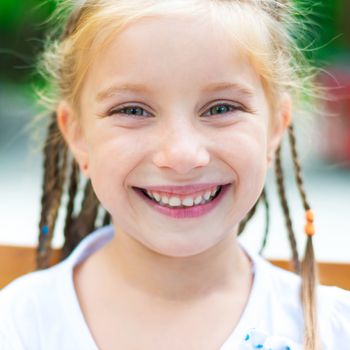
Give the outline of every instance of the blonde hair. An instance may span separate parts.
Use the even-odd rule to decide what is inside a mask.
[[[55,32],[56,38],[51,37],[47,42],[47,46],[39,63],[39,70],[46,79],[52,84],[50,94],[42,93],[43,101],[49,110],[54,110],[59,100],[63,98],[78,105],[79,90],[94,54],[113,37],[123,30],[126,26],[142,18],[162,16],[191,16],[194,12],[199,18],[202,14],[206,19],[211,18],[216,25],[220,25],[241,47],[248,55],[257,70],[263,79],[266,89],[269,90],[272,103],[276,94],[281,91],[289,91],[295,98],[296,104],[300,99],[300,92],[310,93],[310,79],[312,67],[308,66],[301,51],[291,35],[300,27],[295,25],[292,7],[288,5],[287,1],[263,0],[187,0],[166,0],[162,1],[150,0],[85,1],[81,7],[74,6],[74,1],[64,0],[56,13],[57,18],[68,17],[61,33]],[[241,28],[236,23],[238,18]]]
[[[101,207],[88,180],[79,213],[74,214],[80,178],[80,172],[74,160],[69,155],[68,148],[58,130],[55,112],[58,102],[62,99],[69,101],[74,107],[79,108],[79,93],[94,54],[130,24],[140,19],[164,16],[191,16],[195,13],[199,18],[210,19],[228,33],[243,50],[261,77],[273,110],[280,94],[286,91],[293,96],[296,102],[300,100],[302,93],[311,91],[312,83],[312,71],[308,66],[294,38],[297,29],[296,24],[301,25],[295,19],[295,8],[286,0],[105,0],[85,0],[74,6],[74,1],[63,1],[55,16],[63,20],[62,30],[54,33],[49,39],[39,64],[39,69],[50,84],[50,88],[40,94],[41,101],[51,113],[51,117],[44,152],[45,156],[44,177],[39,243],[37,259],[38,268],[44,268],[50,265],[51,244],[59,208],[66,183],[68,196],[66,219],[64,232],[65,240],[62,257],[67,256],[84,237],[96,228],[96,217]],[[301,265],[285,193],[280,147],[277,152],[275,164],[277,185],[292,251],[295,272],[302,276],[301,297],[304,313],[304,350],[320,350],[317,332],[316,301],[317,274],[311,236],[308,236],[304,258]],[[310,209],[303,186],[300,164],[296,151],[294,131],[292,125],[288,129],[296,178],[305,211]],[[262,195],[244,220],[240,223],[239,234],[243,231],[246,224],[254,214],[257,205],[262,199],[268,209],[266,194],[264,190]],[[109,223],[111,219],[109,214],[105,213],[103,224]],[[267,231],[266,230],[263,247],[266,243]],[[238,19],[240,26],[236,25]]]

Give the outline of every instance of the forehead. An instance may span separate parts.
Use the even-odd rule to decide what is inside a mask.
[[[215,81],[225,81],[230,80],[237,84],[241,82],[243,86],[249,85],[253,88],[260,87],[260,80],[249,60],[241,42],[236,39],[240,27],[237,20],[237,32],[231,34],[211,18],[203,19],[189,16],[187,17],[177,17],[145,18],[128,25],[124,30],[110,38],[107,45],[102,47],[94,58],[88,74],[88,81],[93,90],[100,90],[107,89],[114,81],[137,82],[168,93],[181,87],[183,94],[187,88],[190,92],[196,86],[201,86],[209,84]]]

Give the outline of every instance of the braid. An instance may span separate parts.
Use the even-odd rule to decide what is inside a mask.
[[[51,250],[51,245],[58,212],[61,202],[66,173],[68,150],[66,145],[62,137],[59,132],[55,112],[53,112],[51,122],[48,128],[48,132],[44,149],[44,170],[43,191],[41,201],[41,214],[39,228],[39,242],[37,250],[36,264],[38,269],[42,269],[49,266],[49,262]],[[72,213],[74,205],[74,198],[76,191],[76,184],[72,177],[77,177],[77,170],[72,168],[72,174],[69,191],[69,200],[66,219],[65,230],[65,236],[67,240],[68,228],[72,222]],[[61,41],[65,39],[73,33],[84,8],[85,7],[75,10],[69,18],[61,37]]]
[[[259,254],[261,255],[266,245],[269,231],[270,223],[270,216],[269,203],[268,198],[266,192],[266,188],[264,188],[262,195],[262,199],[264,203],[265,209],[265,231],[262,244],[260,250],[259,249]]]
[[[254,215],[256,211],[257,205],[258,207],[259,200],[258,200],[251,209],[246,216],[239,224],[238,232],[238,236],[241,235],[246,226],[246,225],[249,221]]]
[[[266,218],[265,231],[262,245],[260,249],[259,254],[262,254],[262,252],[266,245],[270,224],[269,205],[266,193],[266,189],[264,188],[261,195],[255,204],[252,208],[248,213],[244,219],[240,222],[238,230],[238,236],[241,235],[244,230],[246,226],[246,225],[254,215],[258,206],[261,201],[262,200],[263,200],[265,207],[266,216],[264,217]]]
[[[77,228],[78,228],[77,232],[79,239],[83,238],[89,233],[96,229],[95,222],[97,215],[99,206],[99,202],[95,194],[90,180],[86,184],[85,188],[81,211],[76,219]]]
[[[72,251],[79,243],[83,238],[96,229],[95,224],[99,206],[99,202],[93,190],[90,179],[85,186],[84,197],[82,201],[81,210],[76,218],[71,218],[69,224],[65,228],[65,241],[64,245],[62,249],[62,259],[69,255]]]
[[[307,200],[301,173],[301,168],[296,149],[296,140],[294,132],[294,126],[290,125],[288,129],[288,133],[292,158],[293,163],[295,172],[295,176],[297,183],[297,187],[301,196],[303,204],[304,210],[306,211],[310,209],[310,207]]]
[[[67,205],[67,209],[65,222],[64,233],[65,241],[64,245],[62,249],[62,257],[67,256],[69,251],[71,251],[72,242],[72,238],[70,234],[69,235],[69,230],[74,220],[73,215],[75,199],[77,194],[79,181],[79,170],[77,165],[74,159],[71,162],[71,176],[70,174],[68,193],[69,199]]]
[[[298,254],[296,241],[290,214],[288,203],[286,198],[284,180],[284,175],[281,160],[281,144],[276,152],[275,167],[276,182],[277,184],[278,192],[285,219],[285,223],[287,228],[289,241],[291,246],[293,259],[294,269],[300,275],[300,264]]]
[[[37,269],[43,269],[49,267],[50,263],[51,249],[51,244],[64,189],[64,185],[66,178],[68,159],[68,149],[62,137],[59,132],[56,117],[56,113],[53,113],[51,121],[48,128],[48,132],[44,148],[44,175],[41,205],[42,206],[39,228],[39,241],[36,260]],[[98,210],[99,203],[95,195],[90,180],[86,186],[84,196],[80,213],[75,219],[73,215],[74,204],[78,191],[78,186],[80,174],[77,164],[72,160],[70,165],[71,171],[69,182],[67,210],[64,231],[65,241],[62,251],[61,258],[65,258],[88,233],[95,230],[95,222]],[[104,219],[104,223],[111,221],[108,212]]]
[[[79,170],[77,165],[74,159],[73,159],[71,163],[71,172],[69,184],[68,193],[69,199],[67,205],[67,210],[65,224],[65,238],[66,236],[66,228],[70,226],[72,222],[72,215],[74,210],[74,206],[75,198],[77,193],[79,180]]]
[[[301,288],[301,297],[303,305],[304,318],[305,322],[305,331],[304,345],[305,349],[317,349],[319,345],[318,343],[317,330],[316,296],[316,286],[318,278],[313,246],[312,235],[308,234],[304,256],[301,266],[302,287]],[[288,131],[290,146],[297,185],[303,204],[304,210],[308,213],[310,210],[310,206],[306,197],[301,171],[300,163],[296,149],[296,140],[293,126],[290,124]]]
[[[103,219],[103,226],[109,225],[111,222],[111,214],[110,216],[109,212],[106,211],[105,215]]]
[[[246,225],[254,215],[256,212],[256,210],[261,199],[264,195],[264,190],[262,193],[255,204],[254,205],[243,220],[240,222],[238,230],[238,237],[242,233],[246,226]]]
[[[303,311],[305,323],[304,324],[304,345],[305,349],[318,349],[317,338],[317,322],[316,299],[316,292],[317,270],[315,260],[313,244],[311,236],[308,236],[303,260],[301,266],[302,285],[301,290],[301,297],[303,305]]]
[[[51,253],[51,243],[56,222],[58,211],[60,206],[66,172],[67,160],[67,148],[59,133],[56,118],[56,113],[53,113],[51,122],[48,129],[47,137],[44,149],[44,169],[43,192],[41,202],[42,208],[39,226],[39,244],[37,250],[37,268],[42,269],[48,267]]]

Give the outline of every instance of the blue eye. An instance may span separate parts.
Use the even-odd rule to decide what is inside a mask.
[[[147,112],[142,108],[138,106],[135,106],[131,105],[129,106],[122,106],[121,108],[112,110],[108,113],[108,116],[116,115],[117,114],[129,116],[134,117],[140,117],[145,118],[148,116],[143,113],[150,114]],[[242,111],[246,110],[240,105],[235,105],[225,104],[221,103],[214,106],[213,106],[209,109],[210,115],[218,115],[225,114],[229,112],[233,112],[238,110]]]
[[[109,114],[109,115],[118,114],[124,114],[128,116],[139,116],[144,117],[143,112],[146,111],[142,108],[138,106],[125,106],[121,108],[116,110],[112,110]]]
[[[211,112],[214,114],[225,114],[229,112],[233,112],[237,110],[241,110],[241,111],[245,110],[241,106],[237,105],[221,104],[217,104],[209,109],[209,112]]]

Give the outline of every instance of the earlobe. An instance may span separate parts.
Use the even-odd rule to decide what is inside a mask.
[[[81,171],[85,176],[89,177],[88,166],[88,154],[84,134],[77,117],[72,107],[65,101],[61,101],[58,106],[56,113],[57,117],[57,123],[61,132],[69,147],[74,157],[79,165]]]
[[[292,112],[292,103],[290,95],[285,92],[281,97],[279,107],[277,110],[273,119],[268,142],[267,157],[267,163],[268,167],[271,167],[274,160],[275,154],[282,140],[284,134],[291,122]]]

